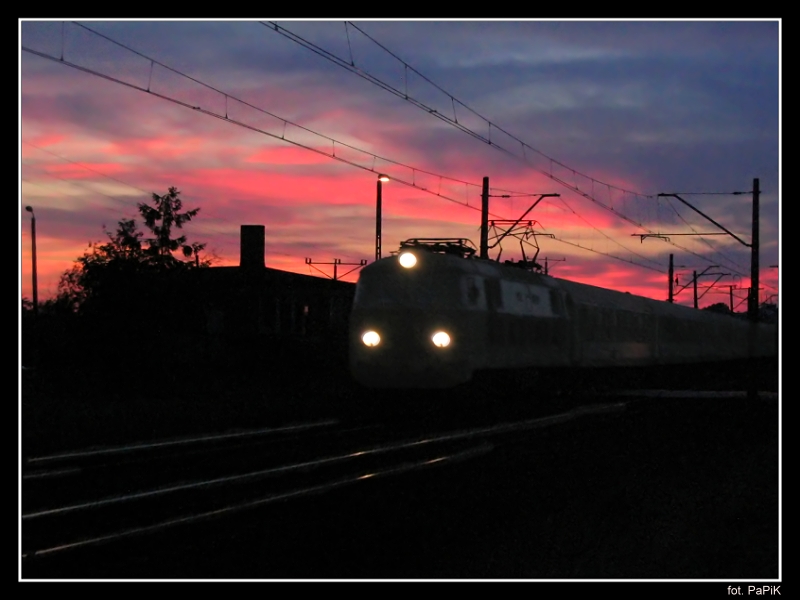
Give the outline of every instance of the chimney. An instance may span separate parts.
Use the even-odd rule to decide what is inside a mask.
[[[265,268],[265,226],[261,225],[241,225],[240,243],[240,268]]]

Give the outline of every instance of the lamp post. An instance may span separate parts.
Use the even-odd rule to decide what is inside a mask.
[[[38,315],[38,298],[37,275],[36,239],[36,228],[35,230],[36,220],[32,206],[26,206],[26,211],[31,213],[32,258],[32,275],[33,297],[33,309],[35,319]]]
[[[378,261],[381,257],[381,232],[382,210],[382,183],[390,181],[389,177],[383,174],[379,174],[377,181],[376,208],[376,229],[375,252],[375,260]]]

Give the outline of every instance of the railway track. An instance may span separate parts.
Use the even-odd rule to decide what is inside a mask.
[[[451,429],[432,427],[423,435],[397,423],[393,427],[378,423],[351,425],[330,419],[281,427],[100,448],[29,458],[23,478],[22,547],[23,570],[31,565],[47,568],[47,562],[71,553],[108,544],[125,544],[135,538],[241,513],[362,484],[369,480],[397,478],[423,470],[446,468],[455,463],[487,455],[499,444],[509,444],[530,435],[531,430],[554,427],[589,416],[623,411],[625,404],[611,403],[580,408],[560,414]]]
[[[731,579],[775,577],[779,567],[777,519],[779,514],[776,404],[771,396],[751,403],[744,394],[687,394],[680,396],[637,393],[569,399],[576,407],[544,414],[525,403],[506,411],[487,403],[461,414],[462,398],[440,413],[411,405],[387,418],[327,419],[211,436],[201,436],[30,457],[23,479],[19,569],[22,579],[265,579],[502,578]]]

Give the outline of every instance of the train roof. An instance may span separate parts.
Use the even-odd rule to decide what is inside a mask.
[[[490,260],[460,255],[456,252],[434,252],[426,251],[426,261],[433,260],[439,268],[451,269],[463,273],[540,285],[561,290],[569,294],[576,303],[586,305],[657,314],[694,320],[721,319],[728,322],[739,317],[708,311],[700,311],[690,307],[638,295],[555,277],[532,271],[513,264],[506,264]],[[365,267],[364,271],[386,268],[396,256],[391,256]],[[408,250],[407,246],[400,250]]]

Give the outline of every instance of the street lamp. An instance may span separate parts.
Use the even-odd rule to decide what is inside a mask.
[[[32,214],[31,221],[32,253],[32,275],[33,297],[33,305],[34,317],[38,317],[38,298],[37,275],[36,241],[36,228],[35,230],[36,219],[32,206],[26,206],[25,209]]]
[[[382,209],[382,183],[390,181],[389,177],[383,174],[379,174],[377,180],[376,216],[376,229],[375,252],[375,260],[378,261],[381,257],[381,223],[382,217],[381,213]]]

